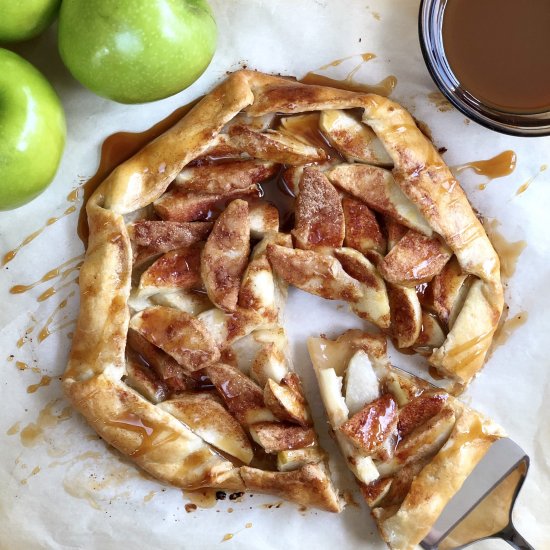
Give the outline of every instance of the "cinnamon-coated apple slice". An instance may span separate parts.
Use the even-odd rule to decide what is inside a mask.
[[[297,247],[303,249],[320,250],[334,248],[342,246],[345,234],[344,216],[340,196],[334,187],[328,180],[325,175],[313,167],[305,166],[299,185],[299,191],[295,206],[295,227],[292,233],[296,241]]]
[[[218,348],[205,326],[200,320],[184,312],[161,306],[155,306],[146,309],[133,316],[130,321],[130,327],[140,334],[151,343],[160,348],[171,356],[188,371],[194,371],[200,369],[213,362],[218,360],[220,355]]]
[[[254,160],[227,162],[195,166],[184,169],[177,175],[173,183],[175,189],[186,192],[203,193],[223,196],[241,190],[245,190],[275,175],[278,168],[274,163]]]
[[[267,250],[268,258],[275,272],[288,283],[312,294],[328,299],[338,299],[352,302],[360,300],[362,296],[361,284],[346,273],[338,260],[333,257],[307,250],[292,249],[276,245],[268,245]]]
[[[247,203],[241,199],[231,202],[216,221],[203,249],[201,259],[201,275],[208,295],[213,304],[226,311],[235,311],[237,304],[241,279],[247,264],[250,251],[250,229]]]
[[[277,163],[289,165],[304,164],[324,161],[327,157],[326,152],[321,148],[305,144],[295,138],[273,130],[268,130],[265,132],[259,132],[254,130],[247,126],[241,125],[235,125],[230,128],[228,132],[233,144],[254,158],[266,160]]]
[[[270,410],[265,406],[262,389],[248,377],[241,373],[239,369],[226,364],[219,363],[208,366],[205,372],[214,385],[221,396],[232,415],[244,426],[249,426],[254,423],[266,421],[276,421],[276,419]]]
[[[315,444],[316,440],[315,432],[312,428],[291,424],[279,422],[260,422],[250,426],[250,432],[253,439],[268,453],[277,453],[285,451],[304,448]]]
[[[134,251],[134,263],[139,264],[156,255],[165,253],[178,248],[188,247],[205,240],[212,227],[212,222],[174,222],[151,220],[138,220],[127,226],[129,236],[132,242]]]
[[[451,250],[437,238],[431,238],[410,229],[388,253],[378,267],[385,280],[391,283],[411,287],[430,281],[441,271],[452,255]]]
[[[345,222],[345,236],[344,243],[346,247],[353,248],[364,254],[368,251],[373,250],[384,255],[386,251],[386,239],[383,234],[376,218],[371,209],[364,203],[353,198],[345,197],[342,201],[342,205]]]
[[[404,193],[394,179],[392,172],[379,167],[362,164],[340,164],[327,172],[327,176],[331,182],[365,203],[374,210],[391,217],[403,225],[416,230],[428,236],[432,235],[433,231],[417,207]]]
[[[359,118],[347,111],[335,109],[323,110],[320,117],[320,128],[331,144],[349,162],[361,162],[388,167],[392,166],[393,162],[380,140],[371,128],[361,122]]]

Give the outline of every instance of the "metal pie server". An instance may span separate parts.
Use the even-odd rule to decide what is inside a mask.
[[[450,500],[426,537],[419,545],[426,550],[443,550],[464,548],[473,543],[485,539],[500,538],[517,550],[535,550],[517,531],[512,523],[512,513],[515,502],[528,471],[529,458],[521,448],[508,437],[495,441],[455,495]],[[505,516],[494,533],[486,532],[477,537],[472,530],[468,536],[469,527],[466,522],[475,518],[475,513],[482,514],[483,520],[490,520],[495,510],[495,504],[501,507],[501,515]],[[510,490],[505,498],[495,493],[506,482]],[[487,500],[494,494],[496,499],[492,503]],[[481,508],[484,502],[488,504],[485,509]],[[465,529],[460,533],[461,525]]]

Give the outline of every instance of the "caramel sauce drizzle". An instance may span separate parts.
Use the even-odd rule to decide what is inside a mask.
[[[320,67],[316,70],[326,70],[330,68],[338,66],[344,62],[354,58],[358,55],[362,58],[363,62],[367,62],[377,57],[374,53],[366,52],[365,53],[353,55],[338,59],[332,61]]]
[[[541,174],[547,170],[548,166],[546,164],[542,164],[540,168],[538,173],[533,176],[530,178],[523,184],[519,187],[515,194],[517,196],[523,194],[529,187]]]
[[[489,159],[469,162],[455,167],[454,170],[459,173],[467,169],[472,169],[475,173],[486,177],[489,181],[510,175],[515,170],[517,162],[517,157],[514,151],[510,150],[507,150]],[[481,190],[485,189],[487,184],[481,184],[478,188]]]
[[[307,84],[325,86],[350,91],[362,93],[372,93],[384,96],[389,96],[392,92],[397,84],[397,78],[392,75],[375,84],[367,84],[356,81],[354,77],[363,65],[365,63],[375,58],[377,55],[370,53],[364,53],[360,55],[361,61],[348,73],[344,79],[335,79],[318,73],[314,71],[310,71],[298,81]],[[339,65],[344,62],[357,56],[349,56],[349,57],[338,59],[322,66],[316,70],[321,71]]]
[[[56,319],[57,315],[67,306],[69,299],[75,295],[75,291],[71,291],[55,308],[48,318],[46,322],[41,329],[38,334],[38,343],[41,343],[51,335],[71,325],[77,321],[75,320],[71,320],[56,326],[52,327],[53,324]]]
[[[32,283],[24,285],[20,284],[10,287],[10,293],[15,294],[20,294],[25,293],[31,290],[45,282],[58,278],[61,281],[65,280],[68,276],[74,272],[78,272],[83,262],[83,255],[79,255],[70,259],[44,274],[40,279]],[[52,286],[42,293],[37,299],[38,302],[42,302],[58,292],[61,289],[79,280],[76,278],[58,288]]]
[[[70,206],[65,210],[63,214],[57,217],[53,217],[48,219],[44,225],[44,226],[29,235],[16,247],[4,255],[2,261],[2,266],[6,265],[14,259],[20,250],[30,243],[44,231],[48,227],[52,225],[63,218],[71,214],[76,211],[76,206]]]
[[[51,383],[52,379],[50,376],[44,375],[38,383],[30,385],[27,388],[27,393],[32,394],[30,393],[35,393],[38,389],[42,387],[46,387]]]
[[[106,423],[107,425],[123,429],[137,433],[141,436],[141,444],[129,455],[135,457],[140,456],[150,451],[158,446],[174,440],[180,437],[178,433],[169,429],[161,422],[144,421],[141,417],[133,413],[128,413]]]

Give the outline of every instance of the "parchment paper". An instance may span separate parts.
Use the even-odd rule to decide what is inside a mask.
[[[550,427],[548,409],[550,398],[550,361],[547,356],[550,322],[548,206],[550,202],[550,171],[541,172],[541,166],[550,162],[550,139],[509,138],[481,128],[439,100],[422,60],[417,37],[417,2],[402,0],[357,1],[319,0],[213,0],[220,36],[217,54],[210,68],[191,88],[174,97],[146,106],[124,106],[96,97],[71,78],[57,55],[54,29],[33,42],[14,48],[35,63],[47,76],[61,95],[68,119],[68,142],[61,168],[52,186],[39,198],[17,211],[0,213],[0,251],[3,255],[74,204],[65,197],[95,171],[103,139],[118,130],[141,131],[209,89],[229,72],[244,65],[264,71],[299,76],[337,59],[369,52],[378,56],[360,67],[354,78],[373,84],[392,74],[398,81],[393,96],[430,127],[436,145],[448,149],[443,158],[452,166],[490,157],[510,148],[517,153],[517,167],[509,177],[489,181],[467,169],[460,178],[473,204],[509,242],[523,241],[527,244],[507,285],[506,296],[511,318],[522,312],[524,321],[494,353],[485,368],[464,396],[465,401],[495,419],[532,457],[531,471],[515,509],[515,525],[537,549],[550,548]],[[67,260],[74,259],[61,272],[77,264],[83,248],[75,233],[77,212],[50,225],[3,268],[0,280],[0,348],[2,412],[0,419],[0,549],[236,548],[245,549],[270,548],[384,548],[355,486],[330,438],[305,346],[306,337],[324,332],[333,335],[362,323],[335,303],[328,303],[299,291],[291,291],[286,318],[296,368],[303,378],[323,445],[331,454],[338,485],[356,500],[340,516],[312,510],[302,511],[290,503],[257,495],[218,502],[214,508],[185,512],[190,501],[180,491],[141,476],[134,466],[104,445],[78,415],[69,410],[60,390],[59,377],[64,370],[78,305],[75,271],[43,283],[26,293],[14,295],[8,291],[13,285],[32,283]],[[341,79],[362,61],[358,55],[324,73]],[[405,369],[419,361],[394,352],[391,359]],[[28,393],[44,374],[53,378],[49,385]],[[57,294],[39,303],[36,298],[53,285]],[[39,333],[51,315],[50,335],[40,342]],[[35,327],[20,348],[16,343],[30,327]],[[477,548],[505,548],[493,540]],[[526,192],[516,195],[519,186],[533,178]],[[521,244],[507,247],[517,253]]]

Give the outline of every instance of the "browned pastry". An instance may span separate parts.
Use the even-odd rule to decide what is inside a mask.
[[[345,299],[359,316],[388,332],[399,345],[430,353],[430,361],[458,390],[466,385],[481,367],[503,307],[498,258],[461,189],[433,147],[403,108],[386,98],[315,86],[251,71],[240,71],[229,76],[174,126],[112,172],[86,204],[91,237],[80,276],[81,309],[63,384],[68,397],[103,438],[157,478],[187,489],[205,487],[263,491],[331,511],[341,510],[341,502],[330,480],[326,459],[313,431],[305,398],[288,361],[282,318],[287,282],[329,299]],[[297,193],[294,238],[280,231],[277,208],[261,200],[261,186],[283,172],[291,192]],[[422,310],[415,287],[419,284],[433,286],[434,308]]]
[[[499,427],[442,390],[400,370],[391,367],[385,355],[385,341],[383,337],[354,330],[345,333],[337,339],[309,338],[308,346],[331,427],[349,467],[354,474],[383,538],[393,550],[413,550],[426,536],[444,508],[494,441],[504,435]]]

